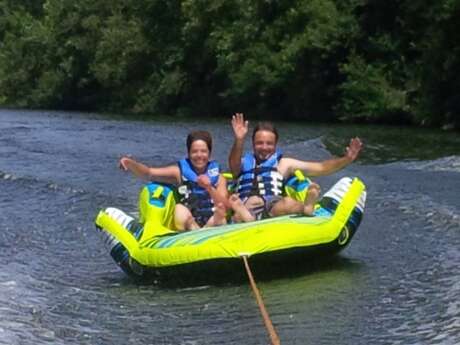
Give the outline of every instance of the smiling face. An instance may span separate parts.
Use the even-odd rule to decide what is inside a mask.
[[[271,155],[275,152],[276,148],[276,136],[273,132],[266,130],[259,130],[254,134],[253,141],[253,148],[254,154],[257,160],[262,161],[266,160]]]
[[[210,156],[210,151],[208,147],[206,142],[202,140],[196,140],[191,143],[189,153],[188,151],[188,156],[195,170],[199,173],[204,173],[208,164]]]

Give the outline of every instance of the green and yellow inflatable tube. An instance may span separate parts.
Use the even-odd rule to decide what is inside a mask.
[[[165,269],[218,260],[240,259],[243,255],[254,258],[260,255],[270,256],[282,252],[292,252],[299,253],[313,249],[337,252],[348,244],[356,231],[362,219],[366,196],[365,185],[358,179],[342,178],[325,194],[316,207],[315,215],[311,217],[300,215],[290,215],[246,223],[233,224],[184,232],[175,231],[173,225],[173,213],[175,202],[175,189],[171,186],[152,182],[142,189],[139,199],[139,220],[116,208],[108,208],[99,212],[95,224],[109,246],[110,254],[120,267],[129,275],[142,276],[152,269]],[[303,201],[309,181],[300,175],[288,180],[286,194]]]

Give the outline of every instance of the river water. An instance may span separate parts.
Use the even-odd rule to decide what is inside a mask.
[[[205,129],[211,131],[215,139],[213,156],[224,165],[232,139],[229,121],[190,121],[164,118],[155,122],[124,120],[91,114],[57,112],[0,110],[0,344],[137,344],[269,344],[269,339],[248,283],[244,280],[195,285],[151,283],[139,285],[125,276],[111,259],[95,231],[93,220],[99,209],[109,206],[135,212],[137,195],[143,183],[117,169],[117,161],[121,154],[129,154],[149,164],[169,164],[185,155],[185,137],[190,129]],[[460,339],[460,140],[458,134],[401,128],[328,126],[280,123],[281,145],[287,155],[305,159],[322,159],[341,152],[351,135],[360,135],[366,146],[359,161],[334,175],[317,179],[325,191],[341,176],[359,176],[368,186],[367,204],[362,224],[349,246],[332,260],[321,264],[306,263],[303,270],[266,278],[255,276],[282,344],[459,344]]]

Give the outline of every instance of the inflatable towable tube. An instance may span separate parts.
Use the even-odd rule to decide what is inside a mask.
[[[358,179],[342,178],[325,194],[317,205],[313,218],[302,215],[287,215],[258,221],[220,226],[184,232],[175,231],[173,225],[173,215],[175,203],[175,192],[173,186],[151,182],[142,189],[139,199],[139,220],[116,208],[110,207],[100,211],[96,219],[96,227],[103,236],[112,257],[126,274],[140,278],[151,269],[161,269],[224,259],[240,259],[242,255],[255,256],[262,254],[269,255],[280,252],[322,250],[335,253],[341,250],[350,242],[362,219],[366,197],[365,185]],[[286,194],[299,200],[304,200],[309,181],[301,176],[296,176],[287,185]]]

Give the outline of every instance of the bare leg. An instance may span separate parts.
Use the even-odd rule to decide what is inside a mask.
[[[222,225],[226,224],[226,209],[223,203],[219,203],[215,206],[215,210],[213,215],[208,221],[204,227],[208,227]]]
[[[236,222],[247,222],[254,221],[255,217],[251,214],[247,208],[236,194],[232,194],[229,199],[229,202],[235,214],[234,213],[233,220]]]
[[[198,229],[200,228],[198,224],[196,222],[189,209],[185,207],[185,206],[181,204],[177,204],[175,207],[174,220],[175,226],[178,231],[193,230]]]
[[[312,182],[308,187],[307,196],[304,203],[303,212],[305,215],[309,216],[313,215],[315,208],[315,204],[319,197],[320,193],[320,186],[317,184]]]
[[[200,227],[196,222],[193,216],[190,213],[190,216],[186,219],[185,224],[185,230],[193,230],[200,229]]]
[[[284,197],[273,205],[272,209],[270,211],[270,216],[278,216],[290,214],[303,213],[304,211],[304,206],[305,205],[300,202],[289,197]]]

